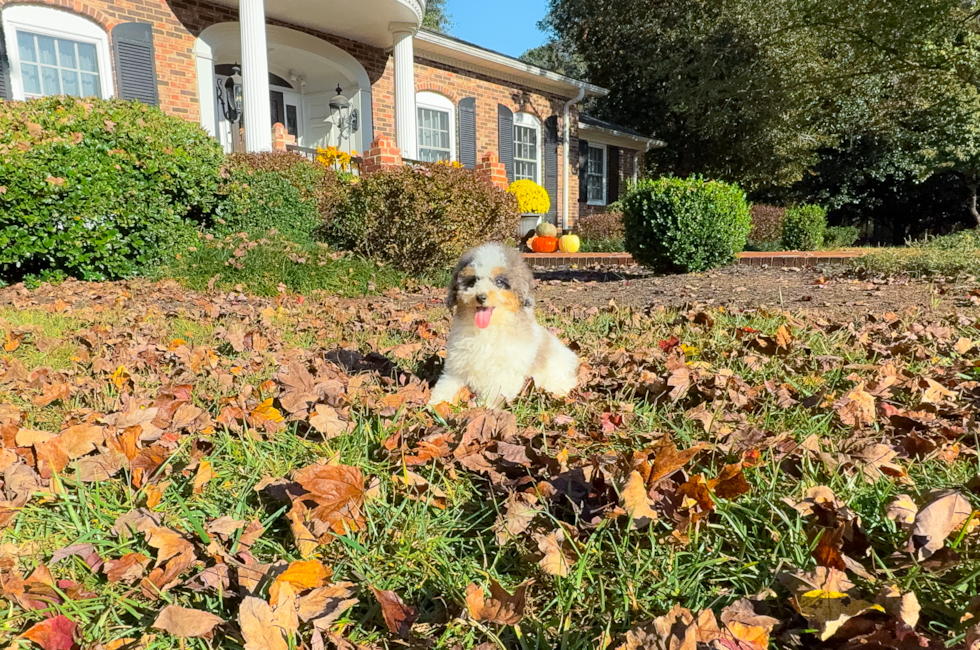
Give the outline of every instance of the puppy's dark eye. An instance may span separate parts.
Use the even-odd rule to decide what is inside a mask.
[[[509,290],[510,286],[509,282],[506,277],[502,276],[498,276],[494,282],[496,286],[500,288],[505,290]]]
[[[460,279],[460,286],[465,289],[472,288],[475,284],[478,279],[474,276],[466,276]]]

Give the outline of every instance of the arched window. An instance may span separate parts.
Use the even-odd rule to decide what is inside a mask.
[[[424,162],[453,161],[457,160],[456,149],[456,107],[450,99],[440,94],[424,91],[416,94],[419,159]]]
[[[80,16],[49,7],[15,5],[4,9],[1,15],[10,64],[10,74],[13,97],[20,100],[53,95],[91,96],[106,98],[113,96],[109,43],[107,34],[99,25]]]
[[[541,141],[541,123],[536,117],[528,113],[515,113],[514,118],[514,180],[531,180],[537,183],[541,184]]]

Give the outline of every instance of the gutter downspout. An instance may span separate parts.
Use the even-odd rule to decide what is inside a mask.
[[[586,91],[584,87],[580,87],[577,96],[564,104],[563,113],[563,190],[562,213],[562,229],[565,230],[568,224],[570,192],[569,185],[570,151],[570,107],[581,101],[584,97]]]

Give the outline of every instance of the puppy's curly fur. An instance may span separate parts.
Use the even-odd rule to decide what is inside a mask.
[[[580,361],[576,355],[536,321],[534,313],[533,276],[519,252],[498,243],[487,243],[470,250],[462,256],[452,274],[446,306],[453,310],[453,324],[448,338],[445,370],[433,390],[430,403],[452,402],[464,385],[473,391],[484,404],[497,405],[518,395],[528,377],[532,378],[536,386],[556,395],[565,395],[577,385]]]

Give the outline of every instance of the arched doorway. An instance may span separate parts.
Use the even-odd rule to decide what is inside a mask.
[[[362,65],[347,52],[314,36],[283,27],[269,25],[267,29],[268,58],[270,75],[270,97],[273,120],[283,123],[301,146],[310,148],[336,146],[348,152],[368,150],[373,139],[370,80]],[[202,32],[195,44],[202,125],[220,140],[229,152],[233,146],[232,126],[225,118],[217,96],[217,85],[224,82],[235,64],[241,62],[241,36],[238,22],[228,22],[210,26]],[[330,118],[329,103],[338,86],[358,112],[359,120],[357,132],[341,137],[337,127]]]

